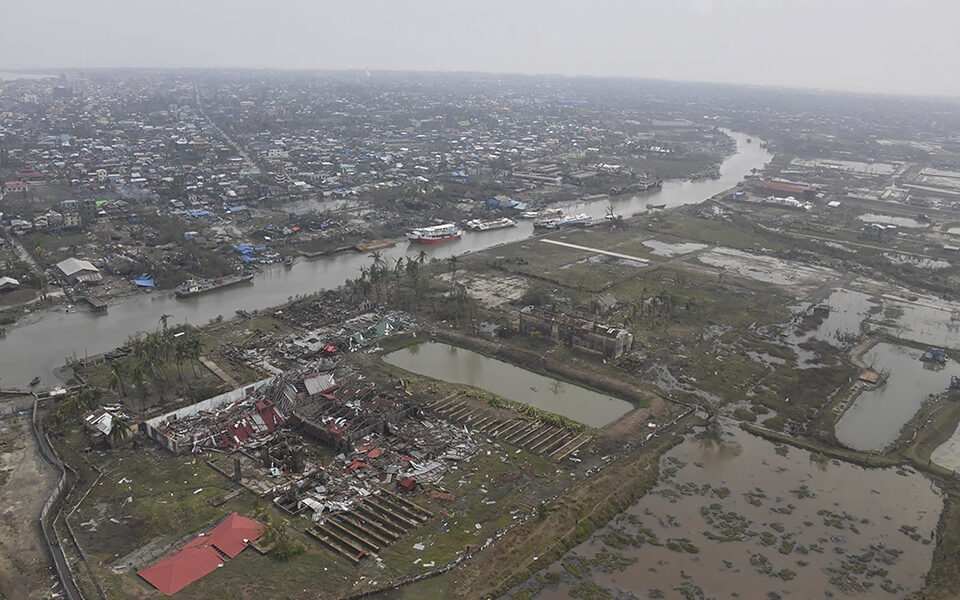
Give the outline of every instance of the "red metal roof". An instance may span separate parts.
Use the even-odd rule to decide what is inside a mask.
[[[263,532],[263,526],[258,522],[239,515],[235,511],[211,531],[207,536],[200,538],[191,543],[206,539],[206,544],[214,546],[219,550],[231,558],[236,557],[249,543],[259,538]]]
[[[227,517],[206,535],[202,535],[185,545],[180,551],[148,568],[137,572],[140,576],[164,594],[171,595],[223,565],[226,560],[221,554],[231,558],[236,557],[248,544],[261,536],[264,528],[259,522],[241,516],[234,512]]]
[[[138,575],[155,587],[165,595],[172,595],[186,586],[208,574],[223,564],[220,555],[210,546],[187,548],[147,569],[138,571]]]

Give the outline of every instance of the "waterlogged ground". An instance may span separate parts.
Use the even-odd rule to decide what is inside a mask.
[[[943,503],[937,490],[922,476],[910,470],[867,470],[851,464],[813,457],[809,452],[777,445],[737,430],[712,443],[692,437],[666,455],[661,464],[662,478],[656,489],[557,562],[507,594],[515,600],[577,598],[591,599],[702,598],[901,598],[920,588],[932,561],[934,532]]]

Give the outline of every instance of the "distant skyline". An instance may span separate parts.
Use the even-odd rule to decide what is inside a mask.
[[[130,0],[33,0],[7,3],[2,12],[6,26],[0,40],[0,69],[143,67],[414,70],[610,76],[808,88],[874,93],[960,96],[960,81],[954,65],[960,53],[960,2],[953,0],[480,0],[363,0],[334,2],[302,0],[169,0],[147,3]]]

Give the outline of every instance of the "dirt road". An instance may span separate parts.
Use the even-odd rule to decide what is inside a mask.
[[[58,471],[43,460],[36,446],[29,415],[13,414],[0,418],[0,598],[19,599],[48,599],[60,588],[53,589],[55,578],[39,528],[38,521],[41,508],[57,479]]]

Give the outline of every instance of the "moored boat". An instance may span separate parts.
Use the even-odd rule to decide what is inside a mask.
[[[382,248],[391,247],[396,245],[395,239],[385,238],[384,239],[374,240],[373,241],[357,243],[354,247],[357,251],[365,252]]]
[[[502,218],[498,219],[486,220],[475,219],[465,222],[466,227],[474,231],[484,231],[509,227],[516,226],[517,223],[511,219],[507,218]]]
[[[32,387],[37,385],[40,383],[41,379],[38,375],[31,380],[29,385]]]
[[[555,228],[560,229],[570,227],[584,226],[592,223],[592,218],[586,214],[580,213],[580,214],[563,217],[555,226]]]
[[[534,221],[533,226],[537,229],[551,229],[556,227],[556,226],[565,216],[563,211],[559,209],[552,209],[541,212]]]
[[[666,203],[656,204],[651,204],[649,203],[645,205],[647,209],[663,209],[666,207]]]
[[[428,243],[439,243],[459,239],[463,233],[463,229],[452,223],[438,225],[415,229],[406,234],[409,242]]]
[[[203,280],[188,280],[176,288],[174,292],[177,298],[186,298],[243,282],[251,281],[255,277],[251,274],[249,275],[231,275],[220,278],[215,278]]]

